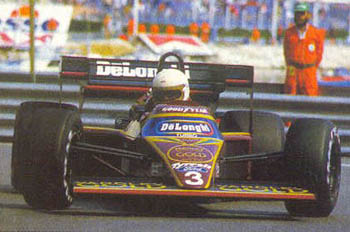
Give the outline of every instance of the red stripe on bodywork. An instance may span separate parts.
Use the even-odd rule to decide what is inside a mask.
[[[261,199],[274,199],[278,200],[283,199],[288,199],[311,200],[315,200],[315,194],[299,194],[301,195],[295,194],[269,194],[259,193],[261,194],[253,193],[235,193],[214,191],[200,190],[196,191],[190,190],[186,191],[170,190],[136,190],[122,189],[118,189],[88,188],[84,188],[78,187],[80,188],[74,188],[74,193],[104,194],[139,195],[155,195],[170,196],[205,197],[211,197],[234,198],[238,198]]]
[[[226,79],[226,83],[245,83],[246,84],[251,82],[249,80],[245,80],[231,79]]]
[[[120,86],[106,86],[94,85],[84,86],[85,89],[98,90],[115,91],[122,91],[131,92],[135,91],[140,92],[146,92],[150,89],[147,87],[138,87]]]
[[[252,139],[252,137],[251,136],[233,135],[223,135],[225,141],[243,141],[241,140],[251,141]]]
[[[208,90],[198,90],[192,89],[194,90],[190,90],[190,94],[212,94],[215,92]]]
[[[88,73],[86,72],[61,72],[61,74],[59,75],[64,76],[72,76],[83,77],[88,75]]]
[[[112,86],[94,85],[89,85],[84,87],[84,88],[89,90],[116,91],[120,91],[131,92],[135,91],[140,92],[147,92],[149,89],[149,87],[139,87],[121,86]],[[192,90],[191,89],[190,94],[213,94],[213,91],[205,90]]]

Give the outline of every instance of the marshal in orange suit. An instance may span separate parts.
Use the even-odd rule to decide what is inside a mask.
[[[307,23],[311,16],[308,3],[297,3],[294,8],[295,18],[294,16],[295,25],[286,30],[285,37],[283,45],[284,55],[287,67],[286,79],[284,87],[285,93],[294,95],[299,94],[313,96],[319,95],[319,92],[317,80],[317,69],[322,60],[324,44],[325,31],[317,28]]]

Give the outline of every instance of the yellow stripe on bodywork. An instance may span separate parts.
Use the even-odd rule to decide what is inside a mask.
[[[83,126],[83,129],[89,130],[93,130],[106,131],[122,131],[119,129],[109,128],[105,127],[101,127],[87,126]]]
[[[184,117],[184,114],[182,113],[160,113],[162,114],[158,114],[150,115],[150,118],[159,118],[176,117]],[[203,114],[191,114],[189,113],[185,115],[187,119],[189,117],[199,118],[203,118],[215,121],[216,120],[212,117],[214,116]]]
[[[110,128],[104,127],[99,127],[87,126],[83,126],[83,130],[99,131],[102,132],[100,131],[104,132],[102,131],[110,132],[114,132],[119,133],[132,140],[135,140],[136,137],[130,136],[126,131],[119,129]]]
[[[222,132],[222,134],[221,132],[222,136],[251,136],[251,134],[247,132]]]

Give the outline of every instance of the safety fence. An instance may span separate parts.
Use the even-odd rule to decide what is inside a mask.
[[[299,118],[320,118],[330,120],[336,124],[339,129],[342,143],[342,151],[343,155],[350,155],[350,100],[345,91],[338,90],[341,96],[322,96],[318,97],[296,96],[285,95],[280,93],[281,86],[277,84],[273,85],[269,84],[256,84],[254,96],[254,109],[272,112],[279,114],[285,122]],[[15,118],[15,113],[21,102],[28,101],[50,101],[57,102],[59,98],[59,94],[58,75],[51,73],[37,75],[36,83],[31,83],[31,78],[28,74],[14,73],[0,73],[0,142],[12,142],[13,130]],[[126,98],[117,99],[112,97],[107,98],[89,98],[85,101],[82,113],[82,119],[84,124],[89,125],[97,125],[113,127],[117,117],[122,117],[127,116],[130,106],[134,103],[134,99]],[[249,109],[249,95],[243,92],[235,92],[228,90],[220,95],[219,107],[217,111],[225,111],[235,109]],[[71,82],[65,84],[63,88],[63,96],[64,102],[79,105],[80,84]],[[335,93],[337,90],[328,90],[329,93]]]

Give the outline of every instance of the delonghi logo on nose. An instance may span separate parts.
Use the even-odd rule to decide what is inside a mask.
[[[155,77],[157,72],[157,68],[141,67],[136,67],[132,68],[129,62],[116,62],[100,61],[96,61],[97,66],[96,69],[96,75],[101,76],[125,77],[134,77],[147,78],[151,78]],[[189,72],[190,71],[186,70],[186,74],[189,78]],[[175,65],[171,65],[172,68],[177,68],[177,66]],[[187,66],[184,67],[187,68]]]
[[[161,123],[160,123],[158,127],[158,131],[162,133],[199,133],[208,134],[212,133],[212,129],[210,125],[206,122],[202,121],[198,122],[190,121],[165,121]]]

